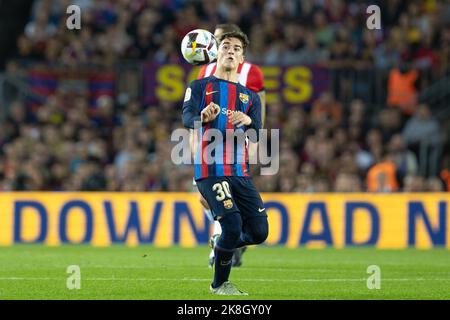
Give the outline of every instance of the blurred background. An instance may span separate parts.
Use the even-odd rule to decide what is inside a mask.
[[[235,23],[249,36],[251,44],[246,55],[248,61],[258,64],[264,72],[267,97],[266,128],[280,128],[280,172],[275,176],[255,176],[254,181],[261,192],[421,192],[450,191],[450,1],[427,0],[415,1],[274,0],[204,1],[162,0],[52,0],[22,1],[0,1],[0,190],[87,191],[191,191],[193,168],[176,166],[170,160],[172,130],[181,127],[181,104],[186,84],[196,76],[197,69],[185,64],[179,50],[181,40],[186,33],[195,28],[213,29],[218,23]],[[368,31],[366,7],[377,3],[381,9],[382,29]],[[72,4],[81,7],[81,30],[68,30],[66,8]]]

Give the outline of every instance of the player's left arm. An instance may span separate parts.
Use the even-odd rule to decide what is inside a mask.
[[[261,121],[261,103],[258,94],[252,92],[251,95],[251,99],[247,108],[246,113],[250,118],[252,122],[246,127],[249,128],[254,129],[256,133],[256,140],[252,140],[252,136],[248,136],[250,141],[255,143],[258,142],[259,138],[259,130],[260,130],[262,126]]]
[[[259,78],[258,76],[259,81],[253,81],[254,88],[260,101],[261,126],[262,129],[264,127],[266,111],[266,94],[264,86],[262,80],[262,74],[259,68],[256,69],[260,71],[261,74]],[[259,132],[258,135],[258,141],[252,142],[254,141],[249,140],[248,144],[249,156],[250,158],[257,156],[258,150]]]
[[[199,110],[201,106],[199,104],[201,100],[199,93],[199,87],[196,82],[192,82],[186,90],[182,110],[182,120],[184,127],[188,128],[190,133],[189,138],[189,142],[191,153],[191,159],[194,159],[197,150],[198,144],[196,137],[198,136],[198,129],[195,128],[195,121],[201,121],[201,118]]]
[[[264,77],[262,71],[258,65],[252,64],[250,71],[248,75],[247,87],[251,90],[257,93],[259,97],[261,106],[261,123],[262,127],[264,127],[266,111],[266,93],[264,83]]]
[[[261,108],[260,107],[261,119],[261,127],[264,127],[265,114],[266,110],[266,94],[264,88],[261,91],[257,92],[257,96],[258,96],[260,100],[260,104]],[[254,159],[254,157],[257,157],[258,153],[258,141],[254,142],[249,140],[248,143],[248,150],[250,159]],[[258,136],[258,140],[259,140],[259,134]]]
[[[261,108],[261,126],[264,127],[266,111],[266,93],[264,89],[261,91],[257,92],[258,95],[260,100]]]

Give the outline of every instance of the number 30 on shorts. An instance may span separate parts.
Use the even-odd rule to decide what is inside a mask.
[[[212,187],[212,190],[216,192],[217,192],[216,200],[221,201],[225,199],[225,197],[231,198],[231,194],[229,184],[227,181],[222,181],[224,182],[214,184]]]

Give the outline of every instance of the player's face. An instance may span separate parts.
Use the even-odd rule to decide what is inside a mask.
[[[230,71],[236,69],[244,60],[243,52],[243,48],[241,40],[237,38],[226,38],[220,43],[218,53],[218,63],[224,71]]]

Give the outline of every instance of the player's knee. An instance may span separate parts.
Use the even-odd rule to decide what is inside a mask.
[[[267,219],[263,219],[265,220],[263,221],[258,222],[254,229],[253,228],[251,237],[255,245],[256,244],[260,244],[264,242],[267,239],[268,235],[268,226]]]
[[[264,242],[267,239],[268,235],[268,230],[258,230],[252,237],[254,241],[255,244],[260,244]]]

